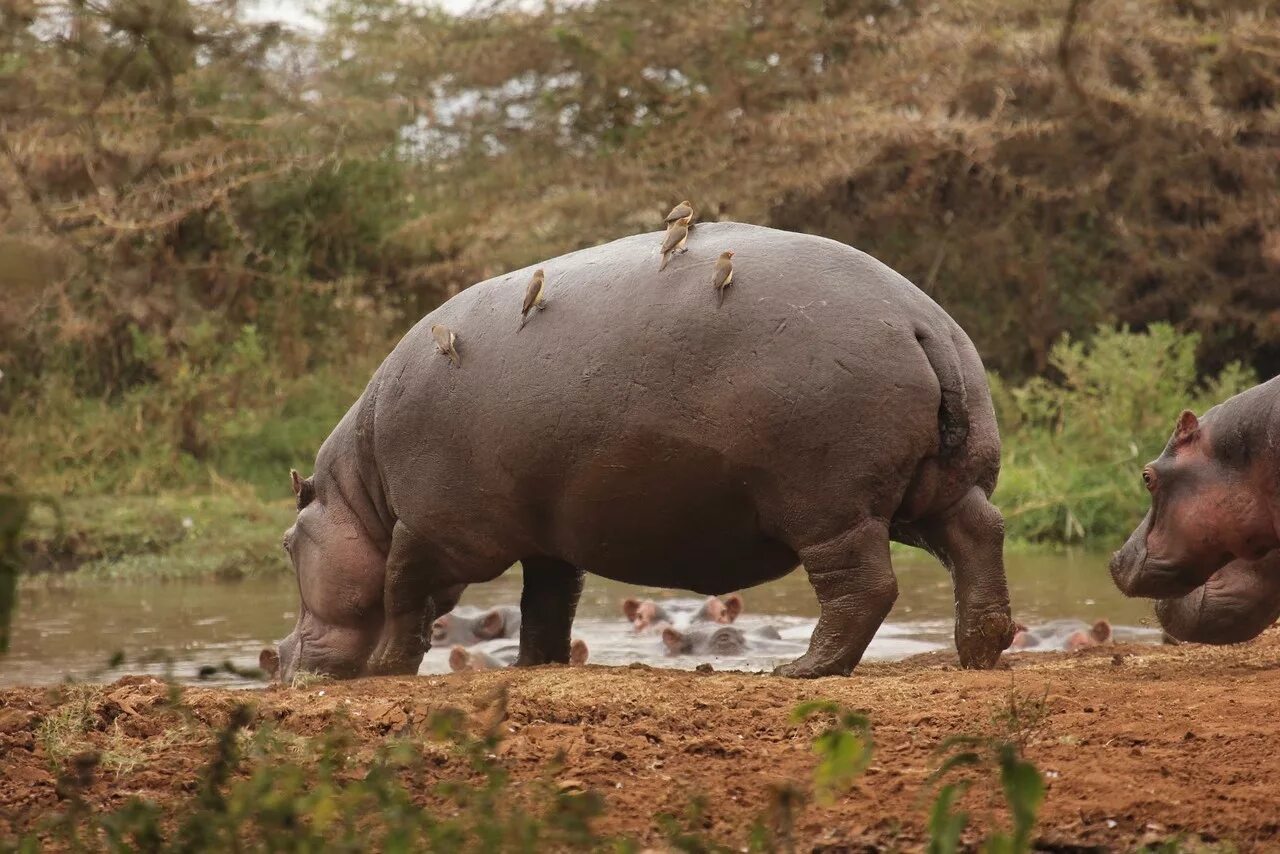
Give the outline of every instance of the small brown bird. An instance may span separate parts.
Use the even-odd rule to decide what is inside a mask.
[[[672,209],[665,219],[665,223],[669,227],[674,223],[678,222],[686,226],[691,226],[694,215],[694,210],[690,200],[684,200]]]
[[[725,251],[719,257],[714,266],[713,283],[718,293],[718,305],[722,305],[725,291],[732,283],[734,274],[732,262],[734,251]]]
[[[456,347],[457,335],[444,324],[433,324],[431,330],[439,353],[447,356],[453,365],[460,366],[460,359]]]
[[[521,319],[520,328],[522,329],[527,319],[528,314],[535,308],[541,310],[545,305],[544,293],[545,273],[543,269],[537,269],[528,284],[525,292],[521,310]]]
[[[663,270],[672,256],[676,253],[686,251],[685,248],[689,233],[688,226],[677,221],[667,231],[662,247],[663,258],[659,270]]]

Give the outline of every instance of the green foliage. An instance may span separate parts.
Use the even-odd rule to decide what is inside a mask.
[[[156,497],[98,496],[41,502],[34,507],[21,545],[30,571],[65,572],[79,570],[75,578],[93,580],[157,579],[199,576],[235,579],[260,573],[288,571],[289,565],[279,547],[281,533],[292,523],[296,512],[283,482],[277,485],[278,501],[262,502],[248,489],[223,482],[218,493],[190,495],[167,493]]]
[[[492,710],[494,724],[474,735],[459,711],[443,711],[430,717],[421,735],[389,738],[367,762],[354,763],[344,722],[340,721],[315,739],[299,739],[256,719],[251,706],[236,705],[215,737],[212,752],[193,797],[171,816],[157,804],[134,796],[111,812],[93,813],[81,795],[100,763],[100,755],[81,752],[71,759],[59,782],[67,808],[51,818],[41,833],[47,841],[72,851],[95,847],[88,840],[104,840],[109,850],[190,851],[261,850],[307,852],[330,851],[480,851],[598,850],[607,845],[590,827],[603,805],[596,793],[554,785],[553,780],[564,768],[553,762],[535,793],[532,813],[512,801],[508,774],[494,757],[506,698],[497,696]],[[443,752],[464,758],[471,773],[460,779],[432,779],[430,758]],[[179,714],[189,714],[176,691],[169,702]],[[437,807],[424,806],[414,793],[427,791]],[[23,842],[25,850],[40,850],[34,835]]]
[[[820,799],[829,800],[837,793],[845,790],[870,764],[873,746],[873,738],[869,718],[863,713],[849,710],[832,701],[810,701],[799,705],[791,714],[792,723],[802,723],[815,716],[829,716],[833,722],[813,740],[812,751],[821,759],[815,774],[815,788]]]
[[[322,31],[312,36],[240,17],[234,4],[205,0],[58,1],[5,6],[0,45],[0,410],[9,420],[0,444],[30,494],[61,496],[193,490],[225,477],[273,495],[281,470],[304,465],[399,332],[424,309],[479,279],[571,249],[651,228],[676,199],[693,198],[703,219],[733,218],[824,234],[865,248],[913,279],[957,317],[1004,380],[995,383],[1007,454],[999,497],[1015,541],[1110,544],[1130,527],[1142,505],[1135,465],[1155,453],[1177,410],[1218,400],[1280,362],[1280,208],[1277,204],[1277,21],[1259,0],[1212,4],[1092,0],[1067,32],[1063,7],[1019,2],[710,2],[692,19],[684,7],[621,0],[529,7],[503,0],[465,17],[391,0],[345,0],[325,6]],[[1148,334],[1115,332],[1117,318]]]
[[[642,849],[637,839],[604,837],[592,827],[607,806],[602,796],[565,775],[563,756],[557,756],[536,781],[516,787],[499,757],[507,719],[507,690],[499,688],[473,718],[447,707],[385,739],[371,754],[360,751],[342,711],[313,738],[294,734],[257,715],[251,705],[235,704],[209,739],[207,726],[173,685],[164,706],[190,737],[210,745],[209,759],[189,797],[163,806],[135,795],[106,811],[94,811],[83,795],[99,771],[145,760],[94,748],[83,737],[100,715],[96,688],[69,686],[63,705],[46,718],[39,736],[59,773],[60,808],[20,844],[19,850],[38,851],[43,843],[62,850],[226,851],[446,851],[527,852],[551,850],[634,852]],[[1038,772],[1010,742],[959,737],[943,746],[951,753],[932,779],[959,769],[991,766],[1012,814],[1012,831],[992,834],[984,850],[997,854],[1027,851],[1044,791]],[[819,762],[811,785],[820,798],[844,789],[865,768],[871,749],[871,728],[867,717],[828,700],[798,705],[790,719],[797,725],[825,716],[830,722],[812,741]],[[771,788],[769,811],[753,822],[747,851],[794,852],[793,826],[807,796],[796,786]],[[655,826],[673,850],[711,854],[738,850],[711,832],[705,803],[695,795],[679,815],[656,815]],[[955,852],[969,816],[954,809],[973,781],[967,780],[942,787],[929,820],[930,852]]]
[[[1001,480],[994,499],[1004,512],[1009,535],[1016,540],[1045,543],[1080,543],[1106,545],[1122,541],[1145,511],[1148,502],[1140,478],[1141,466],[1161,453],[1181,409],[1203,411],[1254,384],[1257,377],[1237,363],[1202,381],[1196,372],[1197,335],[1179,333],[1166,324],[1155,324],[1143,334],[1124,328],[1099,327],[1087,343],[1066,337],[1053,346],[1048,359],[1053,379],[1036,377],[1019,386],[1009,386],[993,373],[990,378],[1004,445]]]
[[[372,357],[355,357],[348,363],[287,381],[271,364],[262,364],[260,338],[248,327],[228,354],[208,359],[183,358],[169,383],[140,386],[112,400],[84,398],[58,379],[52,379],[45,395],[30,411],[8,417],[11,428],[0,440],[0,455],[17,462],[24,485],[35,493],[54,496],[139,495],[165,490],[220,489],[224,480],[250,484],[263,496],[281,496],[291,466],[307,472],[322,441],[361,392],[375,364]]]
[[[955,808],[956,801],[967,791],[967,783],[948,783],[941,787],[930,810],[927,826],[929,841],[927,848],[928,854],[952,854],[960,849],[962,835],[968,824],[969,816],[967,812]]]
[[[1043,777],[1033,763],[1022,758],[1019,746],[1011,741],[957,735],[943,742],[939,751],[944,758],[930,779],[936,781],[965,769],[980,772],[995,771],[1013,824],[1010,832],[996,831],[988,836],[981,849],[988,854],[1023,854],[1030,850],[1038,814],[1046,793]],[[931,854],[953,854],[960,849],[962,835],[969,822],[970,814],[957,808],[957,803],[964,798],[974,783],[974,779],[965,779],[940,787],[931,808],[928,821],[929,841],[927,849]]]

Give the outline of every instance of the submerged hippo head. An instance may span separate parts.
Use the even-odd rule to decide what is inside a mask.
[[[638,600],[634,598],[626,598],[622,604],[623,613],[638,632],[662,627],[676,623],[672,612],[652,600]],[[734,622],[743,611],[743,599],[735,593],[721,598],[717,596],[709,596],[693,614],[686,618],[689,623],[709,622],[726,625]],[[674,616],[681,616],[687,612],[676,611]]]
[[[670,627],[665,628],[662,633],[662,640],[668,655],[700,655],[739,656],[745,653],[747,644],[745,634],[737,627],[722,626],[714,628],[693,628],[683,632]]]
[[[716,596],[710,596],[703,604],[693,618],[693,622],[704,621],[727,625],[733,623],[741,613],[743,609],[743,600],[737,593],[726,595],[723,600]]]
[[[521,616],[519,608],[504,605],[473,616],[454,613],[446,614],[436,619],[432,626],[432,645],[452,645],[471,646],[483,641],[504,638],[518,638],[520,634]]]
[[[328,503],[324,489],[317,490],[312,478],[302,479],[295,470],[290,472],[299,512],[294,524],[284,533],[283,545],[293,565],[298,584],[300,599],[294,630],[278,645],[278,650],[263,650],[259,663],[268,674],[286,682],[302,671],[344,678],[360,676],[380,634],[382,609],[382,587],[385,559],[341,500]]]
[[[672,622],[671,616],[662,606],[651,600],[638,600],[634,598],[626,598],[621,605],[624,615],[637,632],[646,630],[655,626],[668,624]]]
[[[1113,636],[1111,624],[1105,619],[1099,619],[1093,623],[1089,629],[1076,631],[1067,637],[1064,646],[1069,651],[1078,651],[1087,648],[1111,643]]]
[[[1257,560],[1277,545],[1271,507],[1272,487],[1266,449],[1257,447],[1257,432],[1241,422],[1250,419],[1244,405],[1214,407],[1201,422],[1192,412],[1184,410],[1162,455],[1142,469],[1142,479],[1151,496],[1151,506],[1145,518],[1110,562],[1110,572],[1118,588],[1127,595],[1164,599],[1184,596],[1197,589],[1234,558]]]

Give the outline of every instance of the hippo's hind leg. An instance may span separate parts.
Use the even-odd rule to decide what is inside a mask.
[[[516,666],[526,666],[550,663],[568,663],[570,656],[570,633],[584,581],[584,572],[569,564],[555,558],[538,557],[523,559],[523,587],[521,601],[521,620],[520,651]]]
[[[867,647],[896,600],[898,590],[889,555],[889,536],[886,522],[877,518],[869,518],[854,528],[835,538],[814,546],[799,548],[798,552],[819,601],[820,617],[806,653],[795,661],[776,668],[775,674],[789,677],[812,678],[833,675],[848,675],[860,660]]]
[[[1015,632],[1010,610],[1008,586],[1003,563],[1004,522],[1000,512],[988,501],[986,493],[976,485],[958,502],[938,517],[919,521],[913,525],[927,548],[939,558],[952,574],[956,601],[955,639],[961,665],[967,668],[992,668],[1011,643]]]

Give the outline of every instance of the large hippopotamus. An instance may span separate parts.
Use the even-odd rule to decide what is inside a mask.
[[[1219,644],[1236,643],[1256,637],[1280,615],[1280,376],[1237,395],[1209,410],[1202,419],[1184,410],[1162,454],[1143,468],[1142,479],[1151,496],[1151,509],[1111,561],[1110,570],[1115,583],[1125,595],[1157,598],[1156,615],[1165,631],[1178,640]]]
[[[659,271],[662,233],[636,235],[539,264],[540,306],[520,327],[532,267],[478,283],[441,305],[404,335],[319,451],[311,478],[294,480],[300,511],[284,542],[296,570],[301,598],[295,629],[263,662],[286,680],[299,669],[339,676],[415,673],[427,648],[432,620],[453,607],[463,586],[495,579],[518,561],[523,568],[519,665],[568,661],[571,625],[586,571],[623,582],[721,595],[781,577],[802,563],[820,601],[820,617],[807,653],[776,671],[797,678],[850,673],[895,601],[898,586],[890,562],[890,539],[925,547],[950,567],[956,590],[956,644],[964,666],[991,667],[1014,634],[1002,558],[1003,520],[988,498],[996,483],[1001,445],[982,362],[968,337],[945,311],[906,279],[863,252],[828,239],[732,222],[693,227],[685,250]],[[734,286],[718,305],[712,267],[725,250],[733,250]]]

